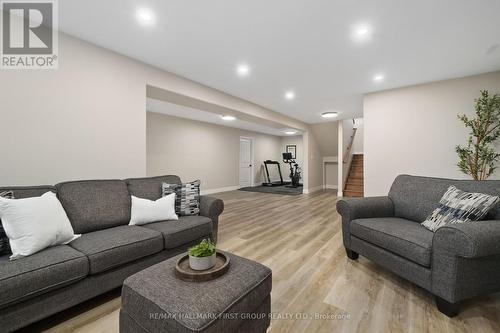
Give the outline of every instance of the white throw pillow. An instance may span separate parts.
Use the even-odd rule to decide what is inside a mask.
[[[73,229],[64,209],[54,193],[48,192],[39,197],[35,197],[22,199],[12,199],[0,198],[0,217],[11,247],[12,253],[10,259],[12,260],[31,255],[48,247],[57,245],[66,244],[79,237],[81,235],[75,235]]]
[[[131,220],[129,225],[140,225],[159,221],[170,220],[178,220],[178,217],[175,212],[175,194],[170,194],[155,201],[131,196],[131,200],[132,204],[131,209]]]

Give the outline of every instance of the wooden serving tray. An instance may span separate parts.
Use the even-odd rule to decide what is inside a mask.
[[[202,271],[192,270],[189,265],[189,255],[187,254],[178,259],[175,269],[175,273],[178,278],[184,281],[191,282],[200,282],[209,281],[217,278],[224,274],[228,271],[230,263],[230,258],[223,253],[217,251],[216,256],[216,262],[215,266],[210,269]]]

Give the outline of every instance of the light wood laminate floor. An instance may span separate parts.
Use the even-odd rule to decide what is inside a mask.
[[[342,242],[340,220],[335,208],[337,198],[334,191],[324,191],[298,196],[290,196],[234,191],[216,195],[225,201],[226,208],[220,220],[219,239],[219,248],[260,262],[270,267],[273,272],[272,311],[275,316],[268,332],[500,332],[500,294],[480,298],[463,303],[461,315],[451,320],[437,311],[430,294],[362,257],[353,262],[346,258]],[[101,299],[64,313],[30,328],[56,332],[105,333],[118,332],[119,294],[114,292]]]

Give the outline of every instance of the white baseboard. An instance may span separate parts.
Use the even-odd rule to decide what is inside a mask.
[[[201,195],[207,195],[217,193],[232,191],[237,190],[241,187],[238,186],[232,186],[228,187],[218,188],[214,189],[202,190],[200,192]]]
[[[313,187],[308,189],[304,189],[303,192],[304,193],[306,194],[311,193],[322,190],[323,189],[323,185],[321,185],[319,186]]]
[[[325,187],[322,188],[327,189],[338,189],[338,185],[327,185],[329,184],[323,186]]]

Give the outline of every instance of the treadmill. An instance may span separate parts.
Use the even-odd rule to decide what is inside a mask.
[[[267,182],[262,183],[262,186],[274,187],[275,186],[283,186],[287,184],[287,183],[283,181],[283,179],[281,171],[280,164],[278,161],[267,160],[263,162],[265,166],[265,169],[267,178]],[[277,165],[278,173],[279,171],[280,180],[278,181],[271,181],[269,173],[268,165]]]

